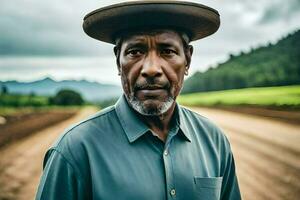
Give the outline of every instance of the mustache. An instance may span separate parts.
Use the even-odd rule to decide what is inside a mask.
[[[170,84],[167,82],[150,82],[146,81],[148,82],[137,83],[135,84],[134,89],[135,91],[140,90],[147,89],[151,90],[152,89],[168,89],[170,88]]]

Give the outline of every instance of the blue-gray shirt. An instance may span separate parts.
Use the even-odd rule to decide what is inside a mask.
[[[223,133],[212,123],[206,118],[187,109],[177,105],[174,119],[166,143],[162,142],[147,126],[136,112],[128,104],[123,95],[115,105],[103,110],[90,118],[78,124],[66,131],[47,153],[44,162],[44,171],[41,179],[36,198],[38,200],[87,200],[91,199],[98,200],[162,200],[166,199],[189,200],[201,199],[206,200],[226,199],[235,200],[241,199],[235,171],[234,159],[228,141]]]

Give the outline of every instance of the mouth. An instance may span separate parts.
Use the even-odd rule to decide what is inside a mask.
[[[157,85],[144,85],[146,86],[141,86],[136,88],[136,90],[137,94],[141,94],[145,97],[153,97],[162,95],[167,92],[167,88],[165,86]]]
[[[166,89],[166,87],[158,85],[142,85],[144,86],[140,86],[135,89],[137,90],[155,90]]]

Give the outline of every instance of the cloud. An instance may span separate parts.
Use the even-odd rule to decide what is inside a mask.
[[[83,32],[82,27],[83,17],[91,11],[103,6],[122,1],[116,0],[103,0],[99,1],[95,0],[84,1],[74,0],[45,0],[41,1],[33,0],[21,0],[5,1],[1,1],[0,12],[0,79],[16,78],[17,79],[24,79],[24,70],[27,69],[28,79],[35,78],[43,73],[51,75],[55,77],[66,77],[68,69],[70,74],[77,72],[75,69],[79,64],[84,68],[92,69],[94,66],[97,73],[92,70],[79,70],[76,76],[84,75],[88,79],[98,79],[100,82],[106,69],[98,66],[115,66],[112,48],[112,45],[97,41],[89,37]],[[290,32],[299,28],[300,9],[300,4],[299,0],[288,0],[284,1],[278,0],[260,0],[258,3],[252,0],[228,0],[216,1],[206,0],[196,1],[191,2],[203,3],[218,10],[221,16],[221,26],[217,33],[211,36],[192,43],[194,46],[194,52],[191,69],[193,71],[200,70],[202,71],[215,64],[225,61],[229,53],[237,54],[241,51],[248,51],[250,48],[265,44],[269,42],[273,42]],[[6,58],[7,56],[11,57],[11,61],[17,58],[26,56],[28,60],[19,60],[13,64],[8,65]],[[99,59],[98,64],[92,64],[83,57],[96,57]],[[39,57],[51,57],[41,62]],[[59,60],[59,63],[55,63],[54,60]],[[12,66],[9,70],[6,66]],[[74,62],[69,61],[72,58]],[[101,62],[102,58],[105,62]]]
[[[259,22],[262,24],[272,23],[278,20],[290,20],[296,14],[300,12],[300,1],[298,0],[289,0],[284,2],[284,3],[280,0],[274,0],[269,3],[271,4],[267,6],[263,15]]]
[[[46,77],[50,77],[54,78],[58,80],[69,79],[75,80],[86,79],[92,81],[98,81],[103,83],[107,83],[120,84],[120,80],[118,76],[118,72],[113,57],[84,57],[34,57],[34,58],[26,56],[24,57],[16,56],[18,57],[2,57],[0,64],[0,80],[11,80],[15,79],[19,80],[26,81],[34,80]]]
[[[82,29],[82,24],[84,15],[93,9],[98,8],[96,0],[88,2],[65,0],[42,0],[44,1],[28,0],[26,1],[19,0],[1,2],[0,11],[0,55],[48,55],[52,56],[71,55],[103,55],[111,52],[111,45],[102,44],[100,48],[95,41],[85,35]]]
[[[75,55],[80,56],[111,55],[112,51],[112,45],[101,43],[85,35],[82,29],[82,25],[83,17],[89,12],[100,7],[114,3],[121,2],[117,0],[113,1],[99,1],[93,0],[84,2],[77,0],[45,0],[41,1],[33,0],[16,0],[1,2],[0,13],[0,55],[55,56],[66,56]],[[300,4],[298,0],[287,0],[285,3],[280,0],[261,0],[259,4],[251,0],[228,0],[218,1],[204,0],[200,2],[213,7],[220,11],[222,22],[216,41],[211,41],[207,48],[217,46],[221,43],[226,44],[221,46],[234,46],[239,49],[243,48],[251,43],[261,42],[269,38],[264,35],[265,30],[270,31],[266,27],[260,26],[280,21],[283,21],[295,14],[299,13],[299,9]],[[195,3],[200,1],[191,1]]]

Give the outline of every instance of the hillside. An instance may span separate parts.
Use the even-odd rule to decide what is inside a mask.
[[[238,55],[230,55],[229,60],[224,63],[218,65],[217,67],[208,69],[206,72],[197,72],[185,81],[185,84],[182,93],[189,93],[205,91],[211,91],[232,89],[253,87],[274,86],[278,86],[300,84],[300,30],[292,33],[280,40],[275,44],[269,44],[265,46],[253,49],[248,53],[241,53]]]
[[[32,82],[24,82],[12,81],[0,82],[0,87],[4,84],[7,88],[9,93],[26,94],[30,94],[34,93],[35,95],[48,96],[52,96],[56,94],[59,90],[64,89],[71,89],[76,91],[80,93],[86,100],[91,101],[98,101],[102,100],[109,99],[119,96],[121,93],[121,89],[119,86],[106,84],[101,84],[97,82],[90,82],[85,80],[77,81],[73,80],[57,81],[53,80],[50,78],[45,78],[45,79]]]

